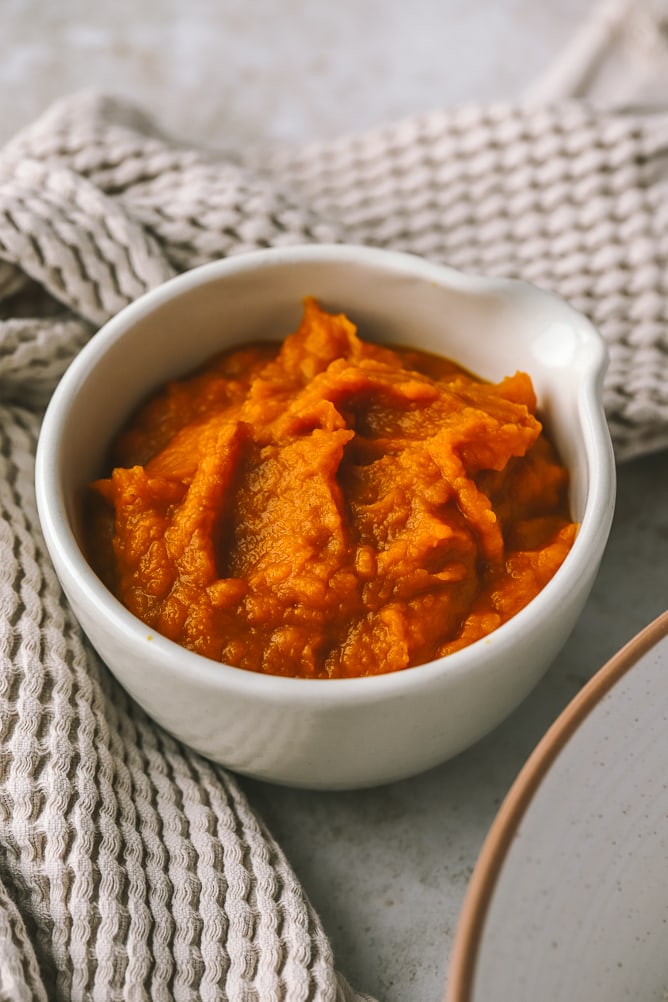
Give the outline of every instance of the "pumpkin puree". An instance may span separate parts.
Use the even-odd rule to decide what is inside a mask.
[[[319,678],[357,676],[396,671],[450,653],[489,633],[527,604],[557,571],[577,533],[567,507],[567,476],[535,415],[536,401],[529,376],[520,372],[494,386],[479,380],[448,360],[409,349],[394,350],[361,341],[344,315],[329,315],[309,298],[300,327],[281,344],[263,343],[224,352],[193,376],[172,384],[145,404],[114,445],[111,476],[94,483],[87,517],[93,565],[122,602],[152,629],[209,658],[258,672]]]

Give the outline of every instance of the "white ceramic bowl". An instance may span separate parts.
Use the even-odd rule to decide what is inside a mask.
[[[461,915],[451,960],[446,1002],[622,1002],[627,999],[663,1002],[668,998],[668,965],[666,958],[668,843],[668,728],[668,611],[623,648],[574,698],[536,748],[511,789],[489,833],[474,872]]]
[[[565,641],[590,591],[608,535],[614,504],[614,461],[601,403],[601,387],[606,361],[604,343],[588,321],[559,299],[526,284],[472,277],[407,255],[347,246],[309,246],[255,252],[194,269],[149,293],[108,322],[76,358],[58,386],[46,414],[38,447],[36,485],[41,523],[54,565],[73,609],[97,651],[127,690],[160,724],[195,749],[237,771],[281,783],[324,788],[355,787],[399,779],[438,764],[469,746],[504,719],[532,689]],[[83,484],[101,474],[101,460],[111,438],[138,402],[170,377],[181,375],[226,346],[262,337],[286,335],[297,326],[304,296],[313,294],[325,308],[344,311],[357,323],[364,337],[415,346],[451,357],[483,377],[495,380],[523,368],[532,376],[545,421],[570,472],[572,513],[582,525],[570,554],[551,582],[524,610],[485,639],[446,658],[400,672],[359,679],[307,680],[260,675],[209,661],[148,630],[111,595],[91,569],[82,553],[76,501]]]

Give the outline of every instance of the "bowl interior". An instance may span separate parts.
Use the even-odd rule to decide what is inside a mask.
[[[519,283],[492,282],[460,275],[402,255],[334,248],[310,249],[252,255],[205,267],[176,279],[136,303],[110,322],[74,363],[68,375],[68,400],[61,408],[58,453],[53,456],[64,506],[76,529],[76,494],[81,485],[102,473],[100,464],[111,439],[139,402],[168,379],[183,375],[214,353],[229,346],[258,339],[281,339],[298,325],[303,297],[315,296],[326,309],[346,312],[366,339],[414,346],[449,356],[486,379],[497,380],[521,368],[530,372],[539,398],[541,412],[572,477],[571,492],[574,518],[583,519],[596,444],[589,433],[583,400],[592,404],[603,367],[603,346],[587,322],[558,299]]]

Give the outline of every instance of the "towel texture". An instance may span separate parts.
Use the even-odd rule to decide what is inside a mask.
[[[336,972],[327,937],[280,849],[251,810],[235,778],[175,742],[145,717],[108,674],[87,644],[60,591],[40,535],[33,493],[33,461],[42,410],[60,374],[99,324],[139,294],[185,268],[253,248],[316,241],[349,241],[410,251],[468,270],[529,279],[558,292],[590,316],[607,340],[610,356],[604,400],[619,460],[668,445],[668,169],[668,116],[607,113],[574,101],[543,109],[500,106],[435,112],[366,134],[306,148],[271,151],[257,164],[185,146],[165,136],[134,106],[101,96],[80,95],[59,102],[0,153],[0,1000],[213,1000],[287,1002],[361,999]]]

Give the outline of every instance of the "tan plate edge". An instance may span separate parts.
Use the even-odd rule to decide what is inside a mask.
[[[471,1002],[475,964],[487,912],[502,865],[513,838],[535,792],[552,764],[571,736],[603,697],[636,662],[668,633],[668,610],[636,635],[598,671],[571,701],[544,735],[515,779],[494,820],[481,850],[463,903],[451,956],[445,1002]]]

